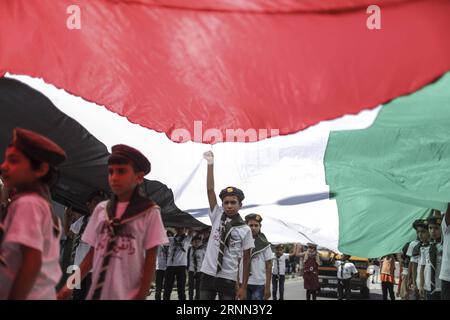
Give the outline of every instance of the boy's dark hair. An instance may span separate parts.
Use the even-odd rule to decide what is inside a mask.
[[[46,175],[38,179],[43,183],[49,185],[50,187],[55,185],[59,177],[59,171],[54,167],[49,164],[49,169]],[[30,156],[26,153],[22,152],[26,158],[30,161],[30,163],[32,170],[38,170],[44,162],[38,160]]]
[[[418,228],[422,228],[427,229],[428,225],[428,224],[427,220],[423,219],[418,219],[413,222],[412,227],[417,231]]]
[[[139,172],[139,170],[134,162],[127,158],[123,156],[117,154],[113,154],[109,157],[108,161],[108,165],[130,165],[134,168],[132,169],[136,172]]]
[[[409,242],[405,244],[402,249],[402,257],[406,256],[408,248],[409,248],[410,244],[410,242]]]

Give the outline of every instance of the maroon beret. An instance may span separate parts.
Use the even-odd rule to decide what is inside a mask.
[[[67,159],[65,151],[53,141],[35,132],[21,128],[15,128],[13,131],[13,138],[12,145],[28,156],[34,159],[39,161],[48,163],[52,166],[57,166],[61,163]]]
[[[136,167],[140,171],[144,172],[144,174],[148,174],[151,170],[151,165],[148,159],[138,150],[126,145],[120,144],[112,147],[112,152],[111,156],[117,155],[126,158],[132,162]]]

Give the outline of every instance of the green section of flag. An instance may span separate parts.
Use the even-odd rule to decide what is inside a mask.
[[[363,257],[378,257],[388,253],[399,252],[405,243],[415,238],[415,232],[411,227],[413,220],[428,216],[431,208],[444,210],[450,200],[450,72],[438,81],[410,95],[398,98],[383,106],[373,125],[368,129],[331,132],[329,138],[324,160],[327,183],[330,187],[330,192],[336,194],[339,216],[339,251]]]

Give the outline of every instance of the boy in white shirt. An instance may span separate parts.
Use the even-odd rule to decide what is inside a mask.
[[[214,189],[214,181],[213,168],[214,158],[213,153],[210,151],[203,154],[208,163],[207,180],[207,191],[210,209],[209,213],[212,224],[212,228],[201,270],[202,274],[200,284],[200,300],[214,300],[217,294],[219,295],[219,300],[244,300],[246,296],[250,264],[250,251],[254,246],[254,242],[250,228],[245,223],[239,215],[239,210],[242,206],[242,202],[244,198],[243,192],[237,188],[231,187],[226,188],[220,192],[219,196],[222,201],[222,206],[223,210],[218,206],[216,195]],[[239,270],[239,260],[243,265],[243,276],[241,285],[237,282]]]
[[[168,242],[161,218],[160,209],[157,205],[141,194],[139,186],[144,180],[144,176],[150,172],[150,163],[144,155],[134,148],[124,145],[117,145],[112,147],[112,153],[108,161],[109,184],[114,195],[111,200],[100,203],[95,209],[81,240],[92,246],[80,266],[82,279],[92,268],[92,284],[87,298],[94,300],[144,300],[149,293],[149,289],[155,270],[155,265],[158,246]],[[66,286],[60,290],[58,295],[60,299],[66,299],[72,291]]]
[[[174,237],[169,238],[169,246],[167,266],[165,277],[164,291],[163,300],[170,300],[171,293],[173,289],[175,278],[177,282],[177,291],[179,300],[186,300],[185,287],[186,283],[187,261],[187,254],[192,238],[192,230],[187,236],[185,228],[175,227],[176,233]]]
[[[449,204],[446,211],[444,220],[442,218],[442,230],[443,250],[442,261],[440,273],[439,278],[441,281],[441,300],[450,300],[450,204]]]
[[[275,247],[275,254],[273,258],[272,267],[272,292],[273,300],[277,300],[277,292],[279,292],[279,300],[284,300],[284,288],[285,278],[286,266],[286,262],[289,258],[290,254],[284,253],[284,247],[281,243]]]
[[[158,248],[157,261],[156,261],[155,284],[155,300],[161,300],[161,294],[164,284],[165,275],[167,267],[168,254],[169,246],[167,245],[160,245]],[[169,232],[167,232],[167,234],[168,238],[169,238],[174,235],[169,236]]]
[[[419,293],[422,298],[428,300],[441,300],[441,280],[439,279],[439,275],[441,267],[443,249],[442,245],[441,232],[442,217],[440,215],[428,218],[428,229],[430,234],[431,240],[428,250],[422,252],[419,263],[420,269]]]
[[[337,268],[338,286],[338,300],[344,300],[344,290],[345,292],[345,298],[350,301],[351,297],[351,279],[359,275],[359,273],[353,263],[349,261],[351,255],[343,254],[341,260],[334,263]]]
[[[419,219],[414,221],[413,227],[416,231],[418,240],[410,243],[407,254],[410,258],[410,264],[408,270],[408,287],[411,291],[409,295],[409,299],[414,300],[420,299],[419,292],[419,287],[420,275],[418,267],[421,253],[428,250],[429,236],[428,226],[428,222],[424,219]]]
[[[200,281],[201,275],[200,268],[201,268],[206,251],[206,247],[203,243],[200,235],[197,235],[192,238],[192,245],[189,251],[188,281],[189,293],[189,300],[199,300],[200,296]]]
[[[261,231],[261,227],[262,217],[258,214],[250,214],[245,217],[246,224],[250,227],[255,243],[255,248],[251,251],[250,274],[247,289],[247,300],[267,300],[271,297],[270,287],[273,255],[270,244],[265,236]],[[240,273],[242,279],[242,267]]]

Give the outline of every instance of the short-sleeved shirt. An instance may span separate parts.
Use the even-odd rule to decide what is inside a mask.
[[[418,240],[414,240],[410,242],[406,255],[410,257],[410,262],[416,263],[418,264],[420,257],[419,255],[415,256],[413,256],[413,252],[414,248],[418,245],[420,241]]]
[[[248,285],[265,285],[266,277],[266,262],[273,260],[273,253],[269,245],[268,247],[261,252],[253,256],[251,260],[250,269],[250,275],[248,281]],[[242,283],[243,277],[243,265],[241,262],[240,267],[240,280]]]
[[[347,280],[345,279],[350,279],[353,275],[358,273],[358,272],[355,266],[352,262],[337,261],[336,260],[335,265],[337,268],[337,275],[338,279]]]
[[[426,246],[421,246],[420,249],[420,254],[418,255],[417,262],[418,265],[416,273],[416,285],[419,286],[420,282],[420,268],[419,268],[422,257],[424,257],[428,256],[429,251],[429,247],[428,245]]]
[[[0,250],[6,262],[7,267],[0,265],[0,300],[7,299],[18,272],[21,266],[23,257],[22,256],[21,246],[28,247],[40,251],[42,256],[42,264],[35,281],[27,298],[31,300],[52,300],[56,299],[56,294],[55,287],[62,276],[62,272],[59,264],[60,242],[60,234],[55,235],[53,218],[49,203],[39,195],[31,193],[21,196],[12,202],[8,209],[8,213],[4,222],[5,232],[3,241]]]
[[[144,214],[126,223],[119,232],[117,241],[110,261],[108,267],[102,293],[100,298],[104,300],[128,300],[133,298],[139,291],[145,257],[146,250],[159,246],[168,242],[165,230],[162,221],[159,207],[152,207]],[[82,238],[86,243],[95,248],[93,261],[92,278],[92,285],[87,298],[91,299],[101,270],[103,260],[108,242],[110,238],[110,233],[108,225],[106,209],[107,201],[99,203],[94,211],[90,219]]]
[[[444,218],[441,225],[442,229],[443,249],[442,261],[440,273],[439,279],[449,282],[450,282],[450,226],[447,225],[446,220],[445,218]]]
[[[202,266],[203,261],[206,253],[206,246],[203,246],[195,250],[192,246],[190,249],[189,266],[188,271],[193,272],[199,272]],[[197,270],[195,270],[195,265],[197,265]]]
[[[81,240],[80,241],[80,242],[76,249],[75,253],[74,264],[78,266],[80,266],[87,253],[89,252],[90,248],[90,246],[85,242]],[[82,227],[88,217],[86,216],[82,216],[70,226],[70,231],[76,235],[78,235],[79,234]]]
[[[176,237],[180,236],[170,237],[169,240],[169,247],[167,263],[167,267],[178,266],[187,266],[187,255],[188,251],[191,241],[192,237],[184,235],[183,240],[177,245],[176,241]]]
[[[233,228],[229,237],[228,243],[225,247],[221,271],[217,274],[217,263],[220,245],[221,227],[221,221],[222,211],[217,204],[216,207],[211,211],[209,213],[212,224],[211,235],[208,241],[205,257],[202,264],[201,271],[211,276],[236,281],[238,274],[238,264],[243,255],[243,251],[250,249],[254,247],[254,242],[250,228],[246,225]],[[226,222],[230,221],[228,218]]]
[[[160,245],[158,248],[157,258],[156,265],[156,270],[160,270],[165,271],[167,267],[168,252],[169,246],[167,245]]]
[[[273,275],[285,275],[286,265],[286,261],[290,260],[289,259],[289,254],[284,253],[284,254],[279,257],[275,254],[273,255],[272,272]]]
[[[431,273],[432,267],[430,259],[429,251],[429,247],[427,247],[426,250],[421,250],[421,254],[419,262],[419,266],[424,266],[424,287],[426,291],[431,291]],[[437,250],[436,272],[435,273],[435,291],[441,291],[441,280],[439,279],[439,275],[441,267],[442,261],[442,248],[443,250],[442,244],[438,243],[440,244],[436,244]],[[418,285],[421,282],[417,282]],[[420,249],[425,249],[424,247]]]

